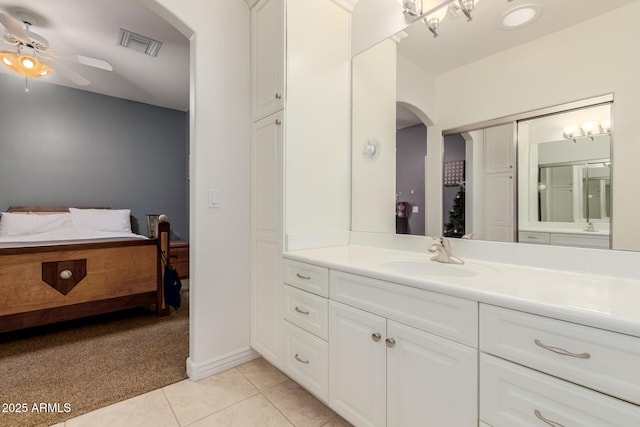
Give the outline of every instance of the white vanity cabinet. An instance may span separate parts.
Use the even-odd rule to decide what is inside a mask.
[[[473,340],[477,330],[477,303],[383,281],[331,270],[330,275],[329,334],[329,405],[346,419],[358,426],[477,425],[477,349],[471,346],[462,344],[427,331],[436,331],[463,341]]]
[[[283,333],[282,370],[293,379],[325,403],[328,402],[328,323],[329,304],[328,300],[329,280],[329,269],[301,262],[285,259],[283,263],[283,276],[284,280],[283,291]]]
[[[492,427],[511,426],[564,425],[597,426],[623,426],[640,425],[640,373],[640,338],[480,303],[480,418]]]

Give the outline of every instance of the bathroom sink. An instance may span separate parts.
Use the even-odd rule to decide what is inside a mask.
[[[476,270],[465,265],[446,264],[425,259],[426,260],[390,260],[381,262],[380,266],[384,268],[400,274],[423,277],[472,277],[478,274]]]

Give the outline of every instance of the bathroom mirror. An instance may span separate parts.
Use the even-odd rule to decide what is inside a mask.
[[[610,230],[612,248],[640,250],[640,227],[634,219],[638,207],[631,195],[631,183],[640,181],[640,169],[635,164],[640,155],[638,136],[635,126],[640,108],[640,85],[636,82],[640,71],[640,58],[631,54],[633,41],[640,37],[636,22],[640,15],[640,1],[584,2],[569,0],[564,2],[545,1],[535,2],[543,12],[536,20],[520,29],[508,30],[499,28],[500,17],[517,5],[506,2],[482,2],[476,8],[472,22],[447,15],[440,27],[440,36],[435,38],[420,21],[353,58],[352,115],[352,231],[396,233],[399,204],[408,193],[396,187],[398,170],[407,168],[396,164],[399,111],[410,112],[416,126],[423,126],[427,129],[418,138],[426,139],[427,155],[422,161],[424,171],[425,193],[424,206],[418,205],[418,214],[423,216],[427,235],[442,234],[444,221],[443,192],[445,177],[443,131],[485,122],[489,125],[503,124],[502,118],[610,94],[615,99],[611,108],[616,125],[608,144],[615,147],[613,155],[595,157],[578,169],[578,165],[565,161],[583,184],[577,190],[591,196],[591,202],[571,202],[579,214],[573,222],[585,227],[591,222],[597,231]],[[514,177],[513,217],[518,226],[528,222],[570,223],[538,212],[534,218],[529,207],[524,211],[519,200],[521,177]],[[562,167],[560,159],[538,164],[535,170],[536,179],[552,174],[550,167]],[[362,155],[367,140],[376,139],[380,149],[375,160]],[[547,210],[553,207],[548,196],[537,201]],[[532,230],[517,227],[511,241],[519,241],[519,232]],[[402,131],[411,130],[404,113]],[[553,190],[559,204],[560,190]],[[592,212],[587,221],[586,209]],[[518,131],[514,124],[514,141]]]

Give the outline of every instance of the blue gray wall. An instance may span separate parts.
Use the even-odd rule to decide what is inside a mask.
[[[427,128],[422,124],[398,130],[396,134],[396,193],[400,194],[399,201],[405,201],[419,208],[419,213],[409,213],[408,228],[409,234],[416,235],[425,235],[425,216],[426,212],[425,199],[425,159],[427,148]]]
[[[130,209],[137,222],[134,226],[140,234],[147,234],[146,213],[163,213],[169,215],[174,239],[188,240],[188,190],[187,167],[189,127],[188,113],[54,85],[29,79],[29,92],[25,94],[25,83],[23,78],[0,74],[0,210],[4,211],[11,205],[43,205],[106,206]]]

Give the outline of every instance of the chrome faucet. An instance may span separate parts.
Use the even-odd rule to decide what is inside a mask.
[[[441,236],[432,238],[437,241],[429,247],[428,250],[435,253],[431,260],[443,263],[460,264],[464,264],[464,261],[452,255],[450,241],[444,237]]]
[[[587,225],[584,231],[589,232],[594,232],[596,231],[594,226],[593,222],[589,221],[588,223],[587,221]]]

